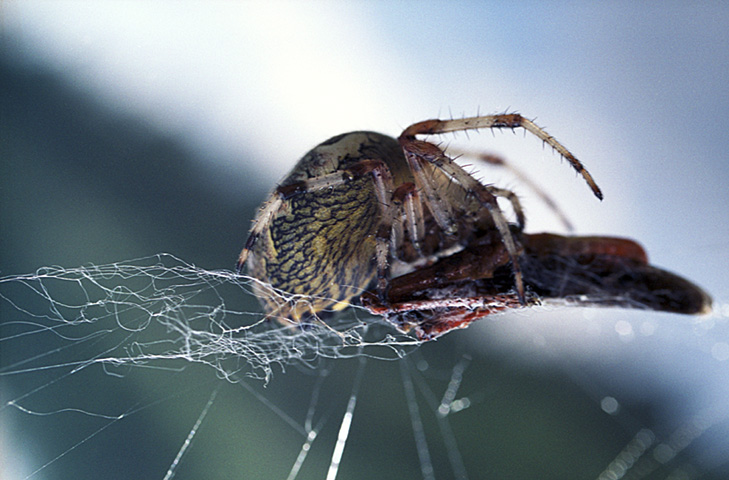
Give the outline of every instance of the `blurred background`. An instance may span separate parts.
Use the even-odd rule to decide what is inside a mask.
[[[447,444],[454,441],[470,478],[596,478],[641,429],[649,429],[663,442],[677,432],[699,431],[698,438],[675,456],[659,448],[646,455],[655,470],[645,478],[726,478],[729,473],[729,306],[728,138],[725,125],[729,104],[729,8],[722,2],[639,4],[632,2],[527,2],[506,5],[499,2],[46,2],[5,0],[0,6],[0,222],[2,226],[0,276],[24,274],[48,265],[104,264],[166,252],[208,269],[233,268],[256,208],[275,184],[308,149],[331,136],[351,130],[375,130],[395,136],[409,124],[423,119],[516,111],[535,119],[585,163],[606,195],[601,203],[564,163],[537,140],[520,134],[482,132],[445,139],[503,155],[539,181],[555,198],[581,233],[635,237],[647,247],[652,263],[686,276],[707,289],[718,302],[714,316],[694,318],[638,311],[543,309],[494,317],[420,347],[406,360],[418,384],[420,411],[438,479],[458,476],[450,465]],[[175,478],[286,478],[306,438],[292,424],[303,426],[310,403],[325,423],[298,478],[324,478],[359,360],[322,360],[320,369],[282,368],[266,386],[254,379],[231,385],[217,378],[213,369],[175,364],[169,369],[133,369],[120,378],[90,367],[77,375],[44,366],[42,356],[30,372],[0,375],[0,477],[9,479],[34,478],[163,478],[213,390],[219,392]],[[399,362],[368,360],[339,478],[421,478],[422,474]],[[523,196],[529,231],[563,231],[554,216],[506,172],[484,169],[479,177]],[[465,357],[469,360],[458,395],[469,397],[470,407],[448,417],[454,434],[443,433],[424,391],[440,397]],[[53,351],[58,345],[51,336],[13,337],[6,326],[0,333],[0,366]],[[115,422],[72,411],[42,416],[7,405],[10,400],[36,413],[72,408],[127,417]],[[18,321],[18,312],[5,301],[0,305],[3,322]],[[320,370],[329,372],[320,391],[315,387]]]

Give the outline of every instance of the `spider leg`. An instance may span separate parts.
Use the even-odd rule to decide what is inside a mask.
[[[412,128],[410,127],[398,138],[417,184],[422,188],[425,194],[427,203],[435,219],[444,231],[453,232],[455,228],[453,217],[447,215],[449,204],[439,196],[423,168],[423,162],[427,162],[438,168],[457,181],[462,187],[476,198],[483,207],[487,208],[501,237],[503,243],[512,261],[516,290],[522,304],[526,304],[523,278],[518,260],[518,250],[507,221],[500,209],[494,195],[481,183],[469,174],[460,166],[444,154],[440,148],[430,143],[405,135]]]
[[[400,136],[398,140],[403,149],[416,181],[426,194],[426,200],[436,220],[446,233],[453,233],[455,226],[454,222],[448,218],[449,210],[448,202],[442,201],[424,173],[421,163],[427,161],[443,171],[476,197],[479,201],[490,213],[512,260],[516,290],[522,304],[526,304],[523,277],[517,257],[517,249],[507,222],[498,206],[494,194],[444,154],[440,148],[432,144],[415,139],[418,134],[439,134],[451,132],[473,130],[481,128],[523,128],[539,138],[562,155],[585,180],[598,198],[602,199],[602,192],[579,160],[552,136],[531,121],[518,114],[502,114],[447,120],[428,120],[416,123],[406,128]]]
[[[425,236],[424,214],[421,199],[415,184],[411,182],[406,182],[398,187],[393,194],[393,203],[398,204],[398,210],[403,213],[407,223],[408,237],[412,246],[419,256],[422,256],[421,244]],[[397,222],[396,226],[401,232],[404,222]],[[404,240],[404,234],[400,232],[399,237]]]
[[[439,134],[451,132],[473,130],[481,128],[522,128],[538,137],[545,143],[550,146],[569,162],[572,166],[585,180],[597,198],[602,200],[603,196],[601,191],[589,173],[578,159],[553,137],[533,122],[519,114],[500,114],[448,120],[428,120],[416,123],[405,129],[400,138],[413,138],[419,134]]]
[[[568,232],[573,232],[574,228],[567,216],[551,196],[525,173],[507,161],[502,157],[494,154],[488,153],[467,151],[451,147],[449,150],[457,154],[473,158],[486,163],[504,168],[516,177],[537,195],[541,200],[553,213],[563,225]]]
[[[277,194],[263,204],[254,220],[253,224],[246,242],[237,262],[236,270],[238,274],[242,273],[244,267],[250,252],[257,240],[270,223],[273,217],[280,209],[283,203],[283,197],[277,190]]]
[[[390,251],[393,244],[393,222],[401,205],[393,201],[393,183],[391,174],[389,169],[384,162],[378,161],[378,167],[372,170],[375,191],[379,202],[384,210],[382,219],[375,235],[376,244],[375,249],[375,256],[377,268],[377,290],[381,299],[385,298],[387,289],[390,263]]]
[[[491,185],[487,185],[486,188],[493,196],[506,198],[511,204],[517,219],[517,224],[519,231],[523,231],[525,226],[525,215],[522,207],[517,195],[509,190],[496,187]]]

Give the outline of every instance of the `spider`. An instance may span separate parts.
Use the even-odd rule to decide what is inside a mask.
[[[501,286],[511,299],[509,305],[530,305],[539,300],[525,286],[520,257],[523,247],[520,240],[526,219],[517,197],[510,191],[479,182],[435,144],[422,140],[418,136],[481,129],[525,129],[558,152],[581,175],[598,198],[602,200],[602,193],[583,165],[561,144],[530,120],[516,113],[446,120],[428,120],[408,126],[397,139],[374,132],[360,131],[338,135],[322,143],[306,154],[273,191],[258,212],[237,263],[238,273],[245,269],[257,280],[256,293],[269,317],[285,323],[308,321],[345,308],[366,291],[373,287],[380,308],[388,303],[388,292],[393,278],[424,268],[465,248],[487,243],[493,247],[492,262],[509,267],[509,284]],[[496,202],[500,196],[511,204],[517,222],[510,224]]]

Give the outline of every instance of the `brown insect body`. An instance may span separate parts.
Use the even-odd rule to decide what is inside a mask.
[[[544,233],[519,235],[524,279],[531,304],[616,307],[653,310],[684,314],[705,314],[711,310],[711,297],[699,287],[679,276],[650,265],[643,247],[629,239],[614,237],[578,237]],[[372,291],[362,296],[362,304],[373,313],[385,316],[402,331],[414,330],[420,340],[430,340],[457,328],[464,328],[477,319],[505,310],[524,307],[513,292],[513,275],[501,243],[494,238],[482,237],[462,250],[427,267],[393,279],[385,304]]]

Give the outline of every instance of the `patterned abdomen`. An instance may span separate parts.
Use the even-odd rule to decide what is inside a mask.
[[[272,220],[270,230],[256,245],[251,253],[250,266],[251,275],[288,294],[302,295],[301,299],[290,302],[269,292],[258,292],[270,313],[299,320],[311,313],[330,309],[339,310],[347,306],[349,300],[367,288],[376,274],[375,255],[375,235],[380,215],[371,178],[367,176],[333,188],[299,194],[285,201],[284,207]]]

